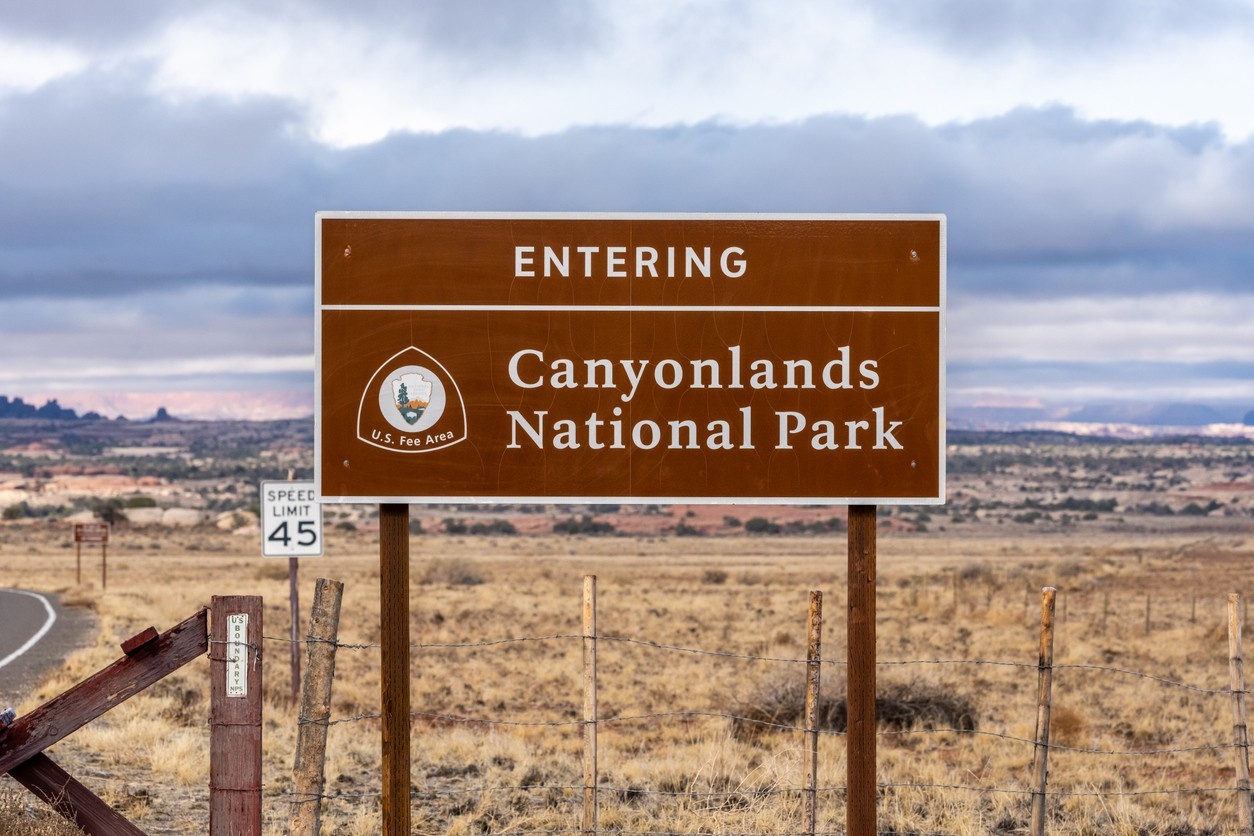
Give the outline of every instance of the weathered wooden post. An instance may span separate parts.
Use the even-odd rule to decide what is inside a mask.
[[[808,629],[805,710],[805,738],[803,787],[804,785],[804,807],[803,812],[805,832],[813,836],[817,826],[817,786],[818,764],[818,725],[821,667],[822,607],[822,591],[812,590],[809,594],[807,625]]]
[[[212,836],[232,836],[262,833],[261,782],[262,659],[262,599],[258,596],[213,596],[210,617],[211,702],[210,711],[210,807],[209,831]]]
[[[324,764],[343,586],[343,582],[319,578],[316,583],[307,639],[307,661],[300,705],[298,734],[294,768],[295,783],[289,831],[293,836],[316,836],[320,831],[321,802],[325,781]]]
[[[1238,817],[1241,836],[1254,835],[1254,809],[1251,802],[1251,781],[1249,763],[1248,729],[1246,715],[1242,630],[1243,618],[1243,603],[1238,593],[1231,593],[1228,597],[1228,623],[1230,686],[1233,696],[1233,717],[1234,753],[1238,785],[1237,789]]]
[[[1045,829],[1046,807],[1046,794],[1052,699],[1052,679],[1054,623],[1056,588],[1047,587],[1043,590],[1038,668],[1038,707],[1034,759],[1034,787],[1031,799],[1031,814],[1030,833],[1034,836],[1043,836]]]
[[[597,797],[598,763],[597,654],[596,575],[589,575],[584,577],[583,600],[584,656],[584,764],[583,833],[590,834],[597,832],[598,822],[598,801]]]

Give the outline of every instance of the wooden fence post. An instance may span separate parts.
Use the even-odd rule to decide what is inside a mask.
[[[597,735],[598,731],[597,684],[597,658],[596,575],[584,576],[583,596],[584,662],[584,772],[583,833],[591,834],[596,832],[598,825],[598,801],[597,797],[598,767]]]
[[[1031,814],[1030,833],[1034,836],[1043,836],[1045,829],[1046,807],[1046,792],[1048,769],[1048,754],[1050,735],[1050,718],[1052,698],[1052,682],[1054,619],[1056,588],[1047,587],[1043,590],[1038,668],[1038,708],[1034,762],[1034,787],[1031,798]]]
[[[214,596],[211,603],[210,800],[209,833],[213,836],[236,836],[240,834],[261,834],[261,806],[262,632],[262,599],[258,596]]]
[[[343,582],[319,578],[316,582],[307,638],[307,658],[300,702],[298,734],[294,768],[294,790],[289,831],[292,836],[316,836],[319,832],[322,795],[325,783],[324,763],[343,587]]]
[[[805,713],[805,729],[806,744],[804,754],[804,831],[812,836],[816,833],[817,818],[818,727],[821,656],[822,615],[822,592],[811,590],[809,594]]]
[[[1240,833],[1244,836],[1254,835],[1254,809],[1251,802],[1251,784],[1248,748],[1248,733],[1246,721],[1245,686],[1243,667],[1243,643],[1242,639],[1243,611],[1242,600],[1237,592],[1228,595],[1228,625],[1230,685],[1233,696],[1233,721],[1234,747],[1238,783],[1237,790],[1238,814]]]

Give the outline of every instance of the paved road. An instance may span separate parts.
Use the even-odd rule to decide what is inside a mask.
[[[30,702],[34,689],[50,669],[61,664],[68,655],[90,636],[95,619],[85,610],[61,607],[56,595],[20,590],[0,589],[0,709],[10,705],[21,709],[22,704]]]

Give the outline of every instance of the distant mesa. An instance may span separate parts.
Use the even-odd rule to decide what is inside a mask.
[[[1224,422],[1224,417],[1212,407],[1200,404],[1169,403],[1165,404],[1103,404],[1086,406],[1069,416],[1067,420],[1075,422],[1113,422],[1157,426],[1199,426]]]
[[[94,412],[90,412],[80,417],[73,409],[61,407],[56,399],[49,400],[43,406],[37,407],[32,404],[28,404],[20,397],[16,397],[11,400],[8,396],[0,395],[0,418],[48,419],[53,420],[101,420],[102,416]]]
[[[24,401],[21,397],[10,398],[0,394],[0,419],[34,419],[64,421],[93,421],[106,420],[98,412],[91,411],[79,416],[74,409],[62,407],[56,399],[48,400],[44,405],[37,407]],[[171,414],[163,405],[147,422],[151,423],[166,422],[177,422],[183,420]],[[125,416],[119,415],[115,420],[125,422]]]

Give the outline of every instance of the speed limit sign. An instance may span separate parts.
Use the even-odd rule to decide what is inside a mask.
[[[322,511],[313,482],[273,481],[261,483],[261,515],[262,555],[268,557],[288,557],[317,556],[323,554]]]

